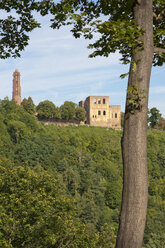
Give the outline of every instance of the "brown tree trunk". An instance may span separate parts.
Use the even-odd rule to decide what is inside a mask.
[[[116,248],[141,248],[142,246],[147,210],[148,190],[147,154],[147,119],[148,101],[149,85],[152,65],[153,53],[153,23],[152,0],[138,0],[134,8],[134,15],[135,21],[145,31],[144,36],[140,38],[143,42],[143,50],[137,53],[132,56],[132,62],[130,69],[128,84],[129,88],[133,86],[136,88],[141,99],[133,109],[131,107],[129,98],[130,94],[127,92],[126,107],[124,125],[124,131],[122,141],[123,167],[123,183],[122,206],[120,216],[120,222],[116,245]],[[137,62],[136,71],[133,65],[135,61]],[[142,90],[145,93],[141,93]]]

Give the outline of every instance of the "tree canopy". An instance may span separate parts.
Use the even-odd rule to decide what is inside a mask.
[[[53,28],[59,28],[63,25],[68,25],[72,24],[71,30],[75,38],[83,36],[87,39],[93,39],[95,33],[99,33],[99,39],[95,38],[95,42],[90,44],[88,48],[94,49],[94,51],[89,57],[94,57],[100,55],[106,56],[117,51],[118,50],[122,56],[121,60],[125,63],[129,63],[133,53],[135,53],[141,49],[142,42],[139,38],[145,31],[134,21],[133,8],[134,4],[142,1],[131,1],[133,0],[125,1],[122,0],[118,1],[115,0],[107,1],[98,0],[94,1],[82,0],[78,1],[74,0],[62,0],[56,4],[54,3],[51,9],[51,13],[54,14],[54,17],[52,25]],[[153,65],[162,65],[165,60],[165,54],[163,53],[165,48],[165,21],[164,0],[153,0],[153,31],[155,52],[153,59]]]
[[[24,98],[21,103],[21,104],[26,111],[30,114],[34,114],[35,112],[35,105],[31,97],[28,97],[28,99]]]
[[[85,109],[81,107],[77,107],[76,109],[75,116],[78,121],[84,121],[86,117],[86,113]]]
[[[130,63],[130,72],[120,76],[123,77],[129,74],[124,121],[124,130],[122,140],[123,170],[123,185],[122,204],[120,216],[120,222],[116,245],[116,248],[138,248],[142,247],[147,208],[148,188],[147,155],[147,117],[149,90],[151,71],[152,65],[162,65],[165,61],[165,5],[164,0],[130,0],[126,1],[122,0],[117,1],[113,0],[106,1],[102,0],[82,0],[78,1],[74,0],[62,0],[52,5],[51,12],[54,16],[52,27],[59,28],[63,25],[68,25],[72,24],[71,30],[76,39],[82,35],[86,38],[92,39],[95,41],[88,47],[94,50],[90,57],[94,57],[99,55],[107,56],[111,53],[118,51],[121,55],[121,61],[125,64]],[[95,32],[98,36],[94,36]]]
[[[72,120],[75,116],[75,110],[76,104],[71,101],[65,101],[63,105],[62,104],[60,108],[61,110],[61,115],[62,119],[67,120]]]
[[[40,102],[36,108],[38,118],[41,119],[51,119],[56,118],[56,107],[54,103],[48,100],[47,100]]]
[[[49,12],[50,6],[51,1],[45,0],[38,1],[28,0],[18,1],[4,0],[0,0],[0,9],[4,15],[1,15],[0,24],[0,58],[3,59],[10,57],[20,57],[20,51],[24,50],[24,49],[28,44],[29,38],[28,33],[35,29],[35,28],[40,27],[40,23],[37,22],[34,17],[34,12],[39,12],[43,15],[45,15]]]

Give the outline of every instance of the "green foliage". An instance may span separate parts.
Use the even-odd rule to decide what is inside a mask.
[[[34,114],[35,112],[35,105],[31,97],[28,97],[28,99],[24,98],[21,104],[26,111],[30,114]]]
[[[13,121],[9,121],[8,124],[8,133],[10,134],[11,138],[15,144],[16,143],[17,143],[23,139],[27,136],[30,135],[30,131],[26,128],[26,126],[23,122],[19,121],[17,121],[11,120]]]
[[[61,119],[61,111],[59,107],[55,107],[54,116],[55,119]]]
[[[164,246],[165,238],[164,233],[165,225],[164,221],[162,221],[165,217],[165,193],[164,195],[165,189],[165,151],[163,147],[165,143],[165,137],[164,132],[156,131],[148,131],[148,159],[149,181],[149,204],[147,216],[147,220],[145,233],[144,240],[144,247],[147,248],[151,247],[155,248],[159,247],[163,248]]]
[[[123,129],[124,126],[124,112],[121,112],[121,125]]]
[[[52,137],[48,137],[40,133],[40,134],[35,135],[28,137],[26,135],[26,138],[20,141],[20,143],[16,146],[14,150],[14,154],[13,158],[16,163],[19,163],[20,161],[27,164],[31,166],[35,166],[39,164],[42,164],[44,168],[45,167],[50,164],[50,159],[52,167],[55,163],[53,159],[52,160],[52,155],[54,150],[54,146],[53,141],[51,138]]]
[[[157,125],[161,117],[160,111],[154,107],[155,108],[150,109],[149,114],[150,115],[149,118],[150,127],[153,128]]]
[[[2,114],[0,112],[0,155],[4,155],[3,156],[7,154],[8,152],[9,154],[9,152],[12,147],[12,142],[10,138],[10,136],[7,130],[7,127],[4,122],[4,118]]]
[[[160,117],[159,121],[156,126],[156,128],[161,130],[165,130],[165,119],[162,117]]]
[[[73,206],[70,199],[63,196],[63,193],[59,186],[58,181],[49,175],[48,173],[41,169],[36,172],[28,167],[15,166],[11,165],[6,166],[6,161],[1,161],[0,174],[0,203],[1,207],[0,216],[1,221],[0,224],[0,234],[1,238],[0,245],[2,247],[20,248],[21,246],[28,247],[53,247],[66,247],[69,243],[69,247],[82,247],[81,242],[86,243],[84,237],[84,226],[77,220],[73,220]]]
[[[46,100],[44,101],[39,103],[37,107],[36,106],[37,114],[38,118],[40,119],[44,119],[48,120],[53,119],[57,117],[58,118],[60,116],[59,111],[59,109],[56,109],[56,107],[53,102]]]
[[[29,130],[29,131],[33,130],[33,131],[37,129],[38,127],[38,125],[36,121],[36,118],[25,111],[24,110],[23,108],[17,105],[16,104],[14,101],[9,101],[6,97],[5,99],[0,101],[0,110],[4,117],[4,123],[8,124],[7,123],[12,120],[17,121],[15,120],[23,122],[27,127]]]
[[[76,109],[75,116],[78,121],[84,121],[86,117],[86,113],[85,109],[81,107],[77,107]]]
[[[128,97],[127,95],[128,102],[127,111],[131,113],[132,114],[136,113],[135,112],[135,110],[137,110],[141,111],[142,105],[141,107],[141,102],[144,97],[144,95],[143,97],[144,92],[142,89],[140,92],[136,86],[128,86],[127,93]],[[136,71],[136,68],[132,69]],[[136,65],[135,62],[134,65]]]
[[[122,131],[108,130],[106,128],[81,126],[77,127],[72,126],[62,127],[51,125],[45,126],[36,122],[35,117],[27,113],[22,107],[18,106],[13,102],[6,99],[0,102],[0,209],[0,247],[13,248],[21,247],[23,243],[25,247],[64,247],[69,243],[68,247],[75,248],[99,248],[110,247],[114,248],[118,224],[118,217],[121,205],[122,181],[122,161],[120,144]],[[165,135],[163,131],[155,130],[148,130],[148,160],[149,182],[149,199],[147,221],[144,238],[143,248],[154,247],[163,247],[165,241],[164,232],[165,227],[164,223],[165,195],[165,152],[164,148],[165,142]]]
[[[34,12],[40,12],[42,16],[48,14],[49,10],[51,6],[52,0],[44,0],[38,1],[28,0],[24,1],[0,0],[0,8],[6,15],[0,19],[0,58],[3,59],[10,57],[20,57],[20,51],[24,50],[24,49],[28,44],[29,38],[28,33],[41,25],[34,19]]]
[[[75,110],[76,104],[70,101],[65,101],[63,105],[62,104],[60,108],[61,110],[61,115],[62,119],[67,120],[72,120],[75,116]]]
[[[118,1],[114,0],[110,1],[104,1],[96,0],[98,1],[85,0],[76,1],[70,0],[62,0],[57,3],[54,3],[51,9],[51,13],[55,16],[52,20],[52,27],[57,29],[64,25],[68,25],[72,24],[72,28],[71,30],[75,38],[83,36],[87,39],[92,39],[95,41],[87,47],[95,50],[89,57],[94,57],[100,55],[106,56],[117,51],[122,55],[121,61],[124,63],[128,63],[133,53],[139,52],[142,48],[142,44],[139,38],[144,33],[135,22],[133,18],[133,9],[135,2],[131,0],[127,1],[122,0]],[[163,0],[153,0],[153,28],[154,44],[156,47],[165,48],[165,21],[164,4]],[[162,65],[165,61],[165,53],[154,53],[153,61],[153,65]],[[99,34],[97,39],[95,33]]]

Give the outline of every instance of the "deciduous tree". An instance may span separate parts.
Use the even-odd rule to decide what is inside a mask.
[[[77,120],[80,121],[84,121],[86,117],[86,113],[84,108],[80,107],[78,107],[77,106],[75,115]]]
[[[71,101],[65,101],[63,105],[62,104],[60,108],[61,110],[61,115],[62,119],[67,120],[72,120],[75,116],[75,110],[76,104]]]
[[[165,119],[161,117],[156,127],[157,128],[163,130],[165,130]]]
[[[148,189],[147,156],[147,115],[150,78],[152,65],[162,65],[165,60],[165,5],[164,0],[130,0],[126,1],[122,0],[117,1],[115,0],[108,1],[98,0],[94,1],[90,0],[62,0],[52,7],[52,12],[55,16],[52,26],[54,28],[58,28],[63,25],[73,24],[72,29],[73,34],[77,39],[83,34],[85,38],[93,38],[93,32],[100,33],[99,38],[88,47],[96,50],[90,55],[93,57],[100,55],[106,56],[118,50],[122,56],[121,60],[125,63],[130,63],[128,84],[124,124],[124,129],[122,141],[123,167],[123,188],[122,205],[120,219],[120,224],[116,246],[118,248],[138,248],[142,247],[143,236],[146,217]]]
[[[36,108],[37,112],[37,115],[39,119],[53,119],[55,114],[56,107],[55,107],[54,103],[48,100],[47,100],[40,102]]]
[[[156,108],[155,107],[151,109],[150,108],[149,114],[150,114],[149,118],[150,126],[153,128],[157,125],[161,117],[161,115],[160,111]]]

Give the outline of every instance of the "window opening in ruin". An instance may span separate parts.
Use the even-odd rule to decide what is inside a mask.
[[[97,102],[95,97],[94,100],[94,104],[98,103]]]
[[[104,100],[103,98],[103,104],[107,103],[106,102],[105,98]]]
[[[96,119],[96,114],[95,117]]]
[[[112,114],[112,119],[113,117],[113,112]]]
[[[101,111],[98,111],[98,115],[101,115]]]
[[[106,111],[103,111],[103,115],[106,115]]]
[[[101,99],[98,99],[98,104],[101,104]]]
[[[93,114],[93,119],[95,117]]]
[[[117,113],[115,113],[115,118],[117,118]]]

